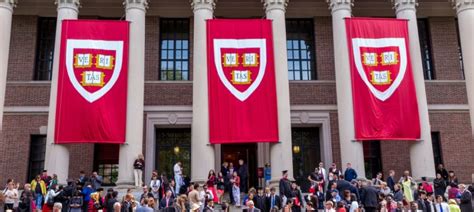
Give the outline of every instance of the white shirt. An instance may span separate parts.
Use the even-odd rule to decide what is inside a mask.
[[[327,181],[327,173],[325,169],[326,168],[320,167],[319,173],[323,175],[321,176],[323,176],[325,181]]]
[[[12,190],[7,189],[4,194],[5,198],[5,203],[8,204],[13,204],[15,203],[15,199],[19,199],[18,192],[16,189],[12,189]]]
[[[435,204],[436,210],[437,212],[441,212],[441,208],[443,212],[449,212],[449,207],[447,203],[443,202],[441,203],[437,203]],[[441,207],[440,209],[440,205]]]
[[[181,168],[177,162],[174,166],[173,171],[174,169],[174,174],[177,175],[181,176],[182,174]]]
[[[359,206],[359,205],[357,201],[352,201],[350,207],[349,212],[353,212],[360,207]]]
[[[158,192],[159,189],[161,185],[161,181],[157,179],[155,180],[151,180],[150,184],[150,188],[153,190],[151,191]]]

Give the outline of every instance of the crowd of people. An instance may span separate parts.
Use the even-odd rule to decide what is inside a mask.
[[[82,172],[77,180],[69,180],[66,186],[59,185],[57,175],[49,176],[46,170],[29,183],[23,186],[21,194],[19,194],[20,185],[10,178],[0,197],[0,201],[5,211],[25,211],[86,212],[90,211],[131,212],[165,211],[180,212],[197,211],[201,212],[224,211],[272,212],[276,211],[291,212],[311,211],[344,212],[369,212],[373,211],[390,212],[418,211],[425,212],[473,212],[471,188],[464,184],[460,184],[454,172],[448,171],[440,164],[436,171],[436,179],[430,180],[423,178],[418,183],[410,175],[410,171],[405,171],[399,181],[395,179],[395,171],[391,170],[386,178],[380,171],[373,179],[368,180],[359,177],[349,162],[343,172],[334,163],[327,171],[322,161],[307,178],[310,185],[309,190],[303,192],[297,183],[288,179],[288,170],[283,170],[278,186],[274,186],[266,176],[262,187],[248,187],[249,176],[248,167],[241,159],[236,166],[229,162],[224,162],[218,172],[210,169],[206,183],[195,183],[183,174],[183,163],[177,162],[173,167],[173,175],[169,176],[164,172],[153,171],[151,179],[143,182],[142,173],[145,164],[141,155],[134,163],[135,186],[142,188],[139,194],[131,188],[124,195],[112,188],[105,190],[101,187],[103,179],[95,171],[89,176]]]

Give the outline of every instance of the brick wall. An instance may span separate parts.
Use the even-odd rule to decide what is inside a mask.
[[[40,115],[5,115],[3,122],[3,129],[0,135],[0,174],[0,184],[2,187],[8,178],[12,178],[21,183],[24,183],[32,179],[26,179],[28,174],[29,157],[31,137],[29,136],[36,134],[40,134],[40,126],[46,126],[48,117],[45,113]]]
[[[435,80],[433,81],[426,81],[425,85],[428,104],[467,104],[467,98],[465,82],[463,81],[446,81],[440,82]]]
[[[49,106],[50,86],[50,82],[41,82],[39,83],[7,83],[6,91],[5,96],[5,106]]]
[[[160,56],[159,41],[159,18],[154,16],[146,16],[145,45],[145,80],[158,80],[159,78],[158,69],[159,71],[159,60]]]
[[[335,80],[334,59],[333,45],[332,26],[332,21],[331,17],[317,17],[314,19],[315,27],[316,56],[317,72],[318,80]]]
[[[295,82],[290,82],[290,104],[337,104],[336,95],[336,88],[334,82],[316,82],[312,81],[308,82],[301,81]]]
[[[341,152],[339,140],[338,118],[338,113],[336,112],[331,112],[330,115],[331,134],[332,144],[332,148],[333,162],[337,164],[337,167],[343,167],[341,164]],[[328,165],[330,164],[325,164]]]
[[[462,79],[462,74],[460,65],[459,60],[458,41],[458,37],[456,29],[456,23],[454,17],[437,17],[433,18],[429,18],[429,27],[431,35],[431,39],[433,55],[433,61],[435,68],[435,74],[437,80],[457,80]]]
[[[412,141],[381,141],[380,143],[381,153],[382,167],[384,175],[384,180],[389,174],[389,170],[394,170],[396,174],[395,175],[395,180],[398,180],[402,175],[405,170],[411,170],[410,155],[409,151]]]
[[[47,126],[48,118],[47,114],[43,113],[41,114],[12,114],[4,116],[4,121],[3,130],[0,134],[0,147],[0,174],[0,182],[5,182],[7,178],[12,178],[21,183],[29,182],[32,179],[26,179],[28,174],[31,135],[40,135],[40,126]],[[70,155],[69,177],[73,177],[78,178],[80,169],[90,173],[92,172],[93,162],[94,144],[71,144],[65,146],[69,149]]]
[[[467,112],[430,112],[430,116],[431,130],[434,132],[440,132],[441,140],[440,138],[441,143],[442,155],[445,167],[449,170],[454,170],[461,182],[470,183],[472,180],[471,175],[474,174],[474,142],[471,136],[471,131],[469,113]]]
[[[186,81],[184,82],[178,82],[174,83],[172,82],[146,83],[145,88],[145,105],[192,105],[192,83]]]
[[[11,41],[10,45],[9,62],[7,77],[7,81],[28,81],[33,79],[34,73],[35,59],[37,35],[37,23],[38,19],[37,16],[17,16],[13,16]]]

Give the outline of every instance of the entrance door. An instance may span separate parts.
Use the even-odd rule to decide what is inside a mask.
[[[224,162],[233,163],[234,167],[238,167],[238,163],[239,159],[243,159],[245,164],[247,164],[249,172],[249,176],[248,181],[249,188],[258,186],[257,170],[257,144],[253,143],[254,144],[223,144],[221,147],[221,161]]]

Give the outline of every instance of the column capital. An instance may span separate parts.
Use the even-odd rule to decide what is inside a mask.
[[[123,5],[124,5],[126,10],[131,9],[138,9],[144,11],[145,13],[148,8],[149,1],[147,0],[124,0]]]
[[[79,11],[77,10],[81,7],[80,0],[56,0],[55,3],[58,7],[58,11],[60,9],[66,8],[74,10],[77,12]]]
[[[17,0],[0,0],[0,8],[4,8],[11,11],[12,12],[13,12],[13,8],[16,7],[17,3],[18,3]]]
[[[411,10],[416,11],[416,7],[418,6],[417,0],[392,0],[394,7],[393,7],[396,11],[396,13],[398,13],[405,10]]]
[[[281,10],[284,12],[286,12],[286,8],[289,2],[289,0],[262,0],[263,6],[264,4],[264,10],[265,8],[266,12],[273,10]]]
[[[190,0],[191,10],[192,8],[193,12],[203,9],[205,10],[209,10],[212,12],[214,11],[216,4],[217,0]]]
[[[454,7],[453,9],[456,9],[457,13],[458,14],[466,10],[474,10],[474,0],[451,0]]]
[[[327,0],[325,1],[329,4],[329,8],[331,11],[331,13],[334,13],[335,11],[342,10],[346,10],[351,11],[351,8],[354,4],[354,0]]]

